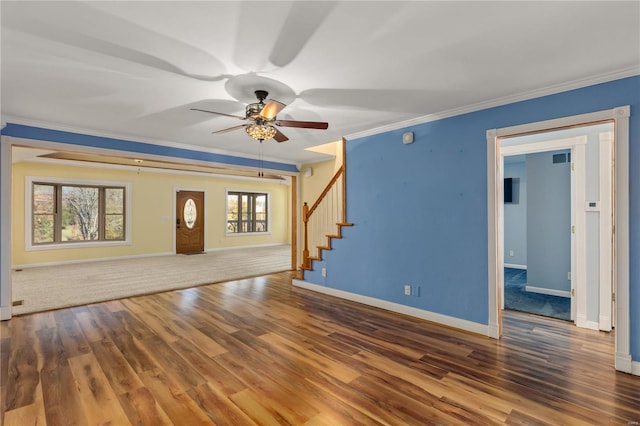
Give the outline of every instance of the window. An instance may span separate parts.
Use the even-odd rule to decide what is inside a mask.
[[[227,233],[233,234],[238,233],[268,232],[268,194],[264,193],[232,192],[227,192]]]
[[[76,184],[66,184],[46,182],[32,182],[32,245],[40,245],[75,242],[104,241],[125,241],[125,206],[126,192],[124,186],[100,186]]]

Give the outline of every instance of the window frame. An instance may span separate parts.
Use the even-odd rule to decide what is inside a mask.
[[[267,235],[271,234],[271,210],[270,206],[271,202],[271,195],[270,191],[238,189],[227,189],[225,193],[225,203],[224,222],[225,236],[232,236]],[[229,196],[234,194],[243,195],[247,195],[252,197],[252,205],[255,206],[255,196],[266,196],[266,231],[231,232],[228,228],[229,222],[228,218],[229,210]],[[256,219],[256,213],[254,207],[251,220],[253,227],[255,227]],[[241,223],[241,212],[239,209],[239,213],[237,223]]]
[[[27,176],[25,180],[25,251],[78,248],[83,247],[92,247],[126,245],[131,245],[131,186],[130,182],[85,180],[77,179],[31,176]],[[60,203],[62,197],[61,192],[62,186],[88,187],[99,188],[99,206],[98,204],[99,236],[103,239],[82,241],[61,241],[60,235],[61,229],[61,216],[60,212],[54,212],[54,241],[45,243],[34,243],[34,236],[34,187],[37,184],[56,186],[59,190],[54,190],[55,202]],[[107,214],[106,210],[105,189],[120,188],[124,189],[123,206],[123,222],[124,239],[104,239],[104,225]]]

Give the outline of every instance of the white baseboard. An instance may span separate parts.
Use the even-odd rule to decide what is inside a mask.
[[[208,252],[206,253],[213,252],[242,249],[257,248],[269,247],[280,246],[290,246],[290,243],[269,243],[267,244],[250,245],[240,246],[225,247],[217,248],[209,248],[204,251]]]
[[[562,297],[568,298],[572,297],[570,291],[565,291],[545,288],[527,285],[526,288],[525,286],[526,291],[531,292],[542,294],[557,296]]]
[[[47,262],[12,266],[12,270],[40,267],[55,266],[84,263],[117,260],[135,259],[152,257],[169,256],[177,254],[173,252],[165,252],[163,253],[142,254],[136,255],[106,257],[102,258],[84,259],[64,261],[54,262]],[[277,246],[290,245],[289,243],[271,243],[267,244],[257,245],[240,246],[206,249],[206,252],[210,252],[231,250]]]
[[[0,321],[2,321],[11,319],[12,315],[12,311],[11,306],[0,306]]]
[[[176,253],[155,253],[153,254],[146,254],[123,256],[118,256],[99,258],[74,260],[54,262],[47,262],[30,264],[22,265],[16,265],[12,266],[12,270],[25,269],[39,267],[54,266],[95,262],[116,260],[120,260],[142,258],[164,256],[173,255]]]
[[[514,264],[504,263],[504,267],[509,268],[516,269],[527,270],[527,266],[525,265]]]
[[[600,316],[599,317],[599,330],[606,331],[611,331],[612,327],[611,320],[611,316],[602,315]]]
[[[424,310],[379,299],[335,289],[295,279],[291,281],[294,286],[310,290],[367,305],[406,315],[415,317],[443,325],[486,336],[497,338],[497,326],[493,327],[486,325]]]
[[[616,370],[632,374],[640,375],[640,362],[633,362],[630,354],[626,354],[616,353],[615,356],[615,368]],[[634,372],[634,367],[636,371]]]

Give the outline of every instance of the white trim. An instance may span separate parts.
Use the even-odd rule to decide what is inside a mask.
[[[595,331],[599,331],[599,323],[595,321],[586,321],[583,326],[583,328],[586,328]]]
[[[587,136],[580,137],[586,144],[577,144],[572,148],[571,153],[572,162],[571,165],[574,169],[571,173],[571,217],[572,223],[575,227],[575,231],[571,236],[571,289],[575,291],[576,296],[571,305],[571,319],[575,319],[579,316],[587,316],[587,300],[586,267],[587,248],[586,245],[586,213],[585,209],[586,201],[586,148]],[[582,327],[581,323],[577,323],[578,327]]]
[[[0,143],[0,175],[0,225],[2,232],[2,237],[0,243],[0,300],[3,304],[0,307],[0,320],[11,319],[12,290],[10,265],[12,257],[11,250],[12,233],[11,228],[12,166],[11,159],[12,152],[10,142],[3,137]]]
[[[561,297],[570,298],[571,296],[570,291],[559,290],[540,287],[526,285],[525,288],[526,291],[540,294],[551,295]]]
[[[611,311],[609,311],[609,315],[600,315],[598,325],[599,323],[599,328],[597,328],[601,331],[611,331],[612,327],[611,318]]]
[[[11,319],[12,315],[12,311],[11,306],[0,306],[0,321],[2,321]]]
[[[397,130],[464,114],[536,98],[577,89],[633,76],[640,74],[640,67],[634,66],[614,72],[607,73],[583,79],[555,85],[544,88],[482,102],[429,115],[418,117],[400,122],[393,123],[368,130],[353,133],[344,137],[348,140],[358,139],[363,137],[375,135],[390,131]]]
[[[612,201],[613,170],[612,163],[613,134],[611,138],[602,138],[602,133],[598,134],[599,154],[599,198],[600,202],[599,221],[600,258],[599,271],[599,329],[603,331],[611,331],[612,327],[612,309],[613,305],[612,296],[613,291],[612,284],[612,269],[613,241],[610,239],[613,234]]]
[[[297,287],[344,299],[363,304],[437,323],[443,325],[474,333],[492,337],[490,327],[486,325],[424,310],[371,297],[361,295],[303,281],[297,279],[293,279],[292,284]]]
[[[512,264],[508,263],[504,263],[504,267],[509,268],[516,269],[527,270],[527,265]]]
[[[629,279],[629,268],[630,262],[629,251],[629,126],[630,106],[624,106],[613,109],[613,114],[615,121],[614,136],[614,163],[615,173],[614,196],[615,203],[614,212],[614,239],[615,243],[614,250],[614,286],[617,292],[615,322],[616,329],[615,338],[615,347],[616,353],[631,354],[630,346]]]
[[[588,323],[587,319],[586,314],[579,314],[578,316],[577,314],[574,321],[577,327],[582,328],[587,328],[587,323]]]
[[[586,146],[588,140],[584,137],[571,137],[565,139],[553,140],[536,142],[521,144],[502,146],[501,144],[500,152],[503,156],[507,156],[524,154],[544,152],[568,149],[572,149],[577,146]]]
[[[15,271],[17,270],[41,267],[45,267],[66,265],[108,261],[119,260],[134,259],[165,256],[175,255],[175,253],[167,252],[162,253],[142,254],[136,255],[114,256],[110,257],[94,258],[64,261],[46,262],[29,264],[19,265],[14,265],[11,269]]]
[[[495,171],[500,156],[496,154],[496,139],[501,136],[506,136],[535,131],[542,131],[614,119],[615,125],[615,152],[614,157],[615,171],[614,196],[615,200],[614,237],[615,242],[614,267],[615,273],[614,278],[617,296],[615,322],[616,326],[615,341],[615,366],[617,370],[631,372],[629,310],[629,155],[629,124],[630,106],[623,106],[607,110],[522,125],[490,130],[487,131],[488,187],[488,217],[489,239],[488,244],[489,254],[488,259],[489,279],[489,324],[498,323],[500,313],[493,299],[502,283],[499,275],[495,276],[496,265],[502,265],[501,250],[498,233],[494,232],[500,213],[500,208],[493,194],[502,187],[497,179],[500,175]],[[625,361],[628,356],[629,364]]]
[[[25,232],[24,251],[36,251],[93,247],[116,246],[132,245],[132,185],[130,182],[77,179],[61,178],[38,176],[26,176],[24,192],[25,196]],[[33,244],[33,222],[32,201],[33,195],[32,191],[34,182],[58,184],[116,187],[125,187],[125,240],[109,241],[104,240],[98,241],[76,242],[60,242],[49,244]]]
[[[638,368],[634,373],[634,367],[640,367],[640,366],[640,362],[633,362],[630,354],[615,352],[615,366],[616,370],[632,374],[640,375],[640,368]]]
[[[504,307],[504,270],[502,266],[504,262],[504,239],[499,237],[504,234],[503,208],[497,207],[498,200],[503,200],[503,185],[497,185],[496,182],[503,182],[503,167],[497,162],[503,160],[497,155],[496,146],[497,130],[493,129],[486,132],[487,142],[487,194],[488,226],[488,303],[489,307],[488,312],[489,316],[488,320],[489,328],[492,333],[491,337],[499,338],[502,332],[499,313]]]

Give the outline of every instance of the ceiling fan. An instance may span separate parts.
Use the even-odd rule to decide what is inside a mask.
[[[213,132],[215,134],[220,134],[244,128],[248,135],[255,139],[262,141],[273,138],[278,142],[283,142],[289,139],[274,126],[317,129],[328,129],[328,123],[324,122],[301,121],[289,120],[279,120],[276,116],[286,105],[275,100],[268,100],[264,102],[268,95],[268,92],[264,90],[257,90],[254,92],[259,102],[248,104],[245,109],[245,117],[241,116],[195,108],[190,109],[194,111],[198,111],[235,118],[252,122],[249,124],[244,124],[228,128]]]

